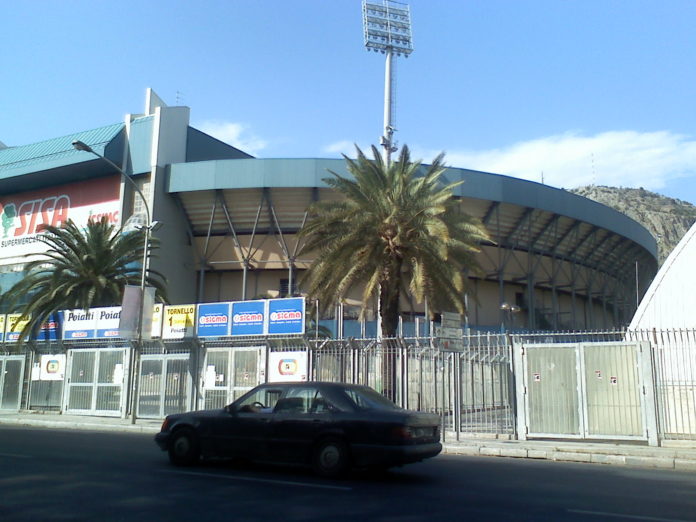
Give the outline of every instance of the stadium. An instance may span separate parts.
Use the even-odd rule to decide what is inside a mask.
[[[257,159],[190,126],[188,107],[169,107],[149,89],[143,114],[127,114],[123,122],[26,145],[0,148],[0,214],[1,220],[0,289],[4,292],[22,277],[25,263],[41,253],[42,242],[35,240],[45,224],[59,225],[71,218],[79,227],[105,215],[116,227],[145,227],[160,240],[160,247],[144,259],[167,278],[169,306],[154,306],[152,328],[139,329],[145,341],[124,333],[123,318],[133,307],[68,312],[47,324],[40,337],[20,346],[16,341],[22,328],[18,312],[0,309],[0,410],[47,410],[82,415],[158,418],[172,412],[223,406],[258,383],[287,378],[359,382],[383,389],[374,309],[358,321],[360,288],[356,289],[326,317],[313,317],[312,304],[303,298],[302,275],[313,259],[302,253],[297,234],[306,221],[309,204],[338,198],[324,181],[331,172],[348,175],[343,159]],[[491,238],[477,256],[483,272],[468,275],[467,314],[463,317],[446,310],[426,310],[427,303],[403,302],[399,333],[398,366],[403,386],[394,392],[400,405],[432,408],[446,398],[436,394],[423,394],[426,389],[444,390],[442,380],[455,366],[489,372],[467,408],[498,412],[490,429],[512,430],[509,338],[507,332],[613,329],[627,325],[656,270],[656,241],[641,225],[612,209],[566,191],[512,177],[450,167],[444,175],[449,182],[462,181],[455,191],[462,210],[484,222]],[[473,351],[462,349],[474,333],[483,345]],[[441,347],[459,355],[443,366]],[[438,383],[429,382],[437,367]],[[319,331],[335,339],[321,340]],[[234,316],[245,324],[234,326]]]
[[[37,253],[40,244],[32,240],[42,223],[60,223],[69,217],[79,224],[106,214],[114,224],[122,225],[142,214],[142,201],[108,161],[73,147],[72,141],[81,140],[131,176],[148,201],[153,220],[163,224],[155,233],[162,245],[149,263],[167,276],[171,304],[219,302],[302,294],[301,278],[312,258],[302,257],[296,235],[306,219],[308,205],[336,197],[323,181],[332,171],[347,175],[343,159],[257,159],[190,126],[188,107],[169,107],[151,90],[147,91],[145,114],[127,114],[124,122],[27,145],[0,149],[0,182],[3,228],[0,285],[3,291],[21,276],[26,254]],[[501,175],[450,167],[445,174],[448,181],[464,181],[455,191],[464,212],[480,219],[488,229],[493,242],[481,246],[479,261],[485,273],[470,277],[467,314],[461,321],[468,328],[482,330],[516,329],[525,330],[607,329],[628,324],[657,267],[655,239],[638,223],[608,207],[560,189]],[[336,335],[369,335],[374,331],[374,311],[365,324],[357,324],[359,288],[354,295],[336,306],[336,318],[323,318]],[[403,334],[415,332],[425,315],[424,303],[404,303]]]

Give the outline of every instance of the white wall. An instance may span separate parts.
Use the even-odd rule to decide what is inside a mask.
[[[645,329],[696,328],[696,223],[682,239],[669,256],[658,272],[641,302],[628,329]]]

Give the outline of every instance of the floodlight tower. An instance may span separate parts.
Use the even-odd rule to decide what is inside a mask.
[[[380,139],[380,143],[384,149],[384,157],[385,163],[389,164],[391,153],[396,151],[392,138],[395,129],[393,125],[392,116],[394,83],[393,56],[403,55],[407,58],[413,50],[409,5],[391,0],[382,0],[382,2],[363,0],[363,22],[365,47],[370,51],[379,52],[386,55],[384,102],[384,133]]]

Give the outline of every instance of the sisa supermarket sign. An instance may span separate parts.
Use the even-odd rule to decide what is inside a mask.
[[[70,219],[79,226],[85,226],[89,221],[99,219],[106,216],[110,223],[116,225],[120,225],[119,202],[120,179],[117,175],[88,181],[0,197],[0,245],[4,257],[11,257],[42,252],[47,246],[37,240],[37,236],[48,226],[61,226]]]
[[[199,304],[196,321],[198,337],[249,336],[284,334],[304,334],[304,327],[305,307],[304,298],[290,298],[288,299],[278,299]]]

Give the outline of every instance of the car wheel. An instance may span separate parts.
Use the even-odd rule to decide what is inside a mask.
[[[319,442],[314,449],[312,457],[312,467],[317,474],[324,477],[337,477],[345,473],[349,467],[350,461],[349,449],[345,442],[339,439],[332,438],[330,439],[325,439]]]
[[[174,465],[181,466],[189,466],[195,464],[198,460],[200,456],[200,450],[197,436],[193,430],[189,428],[181,428],[173,433],[170,442],[168,451],[170,460]]]

